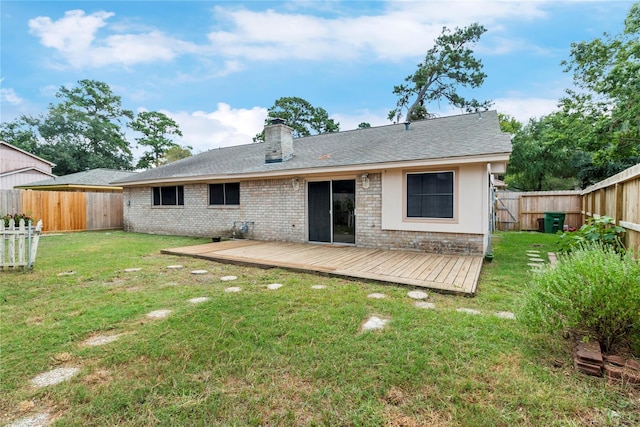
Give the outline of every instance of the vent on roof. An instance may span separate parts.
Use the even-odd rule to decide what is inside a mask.
[[[265,127],[265,163],[277,163],[285,161],[293,157],[293,137],[292,135],[293,129],[285,124],[285,120],[281,118],[274,118],[269,121],[270,124]]]

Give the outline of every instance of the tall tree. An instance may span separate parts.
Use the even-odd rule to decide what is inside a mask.
[[[284,119],[286,124],[294,129],[293,134],[294,138],[339,131],[339,124],[330,118],[326,110],[320,107],[315,107],[307,101],[298,97],[282,97],[275,101],[274,105],[268,109],[268,116],[264,123],[267,124],[270,118],[280,118]],[[264,130],[253,138],[254,142],[260,142],[264,141]]]
[[[175,121],[167,116],[163,113],[154,111],[148,112],[139,112],[134,121],[129,123],[129,127],[135,131],[142,133],[142,137],[136,138],[137,143],[150,149],[144,152],[137,164],[137,167],[146,169],[159,166],[169,149],[180,146],[169,137],[174,136],[182,136],[179,126]]]
[[[392,121],[399,122],[403,116],[403,112],[406,108],[405,116],[409,121],[431,117],[427,107],[428,102],[446,100],[454,106],[469,111],[490,106],[490,101],[481,102],[474,99],[466,99],[458,93],[460,87],[476,88],[482,85],[487,75],[482,71],[483,66],[481,61],[475,57],[472,48],[478,41],[486,29],[476,22],[464,28],[456,28],[452,31],[444,27],[440,36],[435,40],[435,44],[427,53],[424,61],[418,65],[418,69],[412,74],[405,78],[406,83],[394,87],[393,93],[399,97],[395,108],[389,112],[388,118]]]
[[[49,106],[48,113],[39,127],[40,135],[51,145],[60,145],[73,151],[76,162],[75,169],[62,171],[56,168],[56,173],[70,173],[95,168],[132,169],[132,155],[129,143],[126,139],[123,130],[124,121],[133,119],[133,112],[122,108],[120,97],[114,94],[107,83],[91,80],[80,80],[77,86],[71,88],[63,87],[56,93],[56,97],[62,99],[59,104]]]
[[[626,19],[623,33],[615,35],[603,34],[603,38],[597,38],[588,42],[572,43],[571,48],[570,59],[564,62],[566,72],[573,72],[573,82],[579,90],[567,90],[567,95],[560,102],[564,112],[568,115],[579,118],[584,125],[580,127],[580,134],[577,140],[581,148],[592,155],[592,176],[584,177],[585,182],[594,182],[607,177],[601,174],[611,174],[640,162],[640,42],[640,3],[635,3],[631,7]]]
[[[41,120],[38,118],[26,115],[23,115],[11,122],[4,122],[0,124],[0,140],[4,141],[33,154],[37,155],[38,147],[39,132],[38,128]]]
[[[189,146],[181,146],[177,145],[170,148],[166,151],[164,156],[161,160],[161,164],[171,163],[171,162],[183,159],[191,156],[193,147]]]
[[[574,124],[563,113],[555,113],[538,119],[531,119],[527,125],[517,131],[512,139],[512,150],[505,178],[510,187],[524,191],[535,191],[559,189],[571,189],[577,185],[576,176],[577,172],[576,168],[583,160],[581,151],[575,149],[575,144],[569,131]]]

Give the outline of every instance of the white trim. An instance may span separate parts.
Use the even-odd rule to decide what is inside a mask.
[[[29,156],[40,161],[50,164],[53,168],[56,164],[47,160],[37,156],[22,149],[6,142],[2,141],[0,141],[0,145],[4,145],[10,148]]]
[[[35,171],[54,178],[56,177],[56,175],[49,172],[47,172],[41,169],[34,166],[32,166],[1,173],[0,172],[0,177],[3,177],[12,175],[24,172],[33,171]],[[25,186],[29,184],[24,184]]]

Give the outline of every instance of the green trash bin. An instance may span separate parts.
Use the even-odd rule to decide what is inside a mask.
[[[545,212],[544,223],[544,229],[545,233],[555,233],[563,230],[565,217],[565,213],[561,212]]]

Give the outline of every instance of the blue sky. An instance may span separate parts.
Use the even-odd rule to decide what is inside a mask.
[[[477,21],[488,29],[474,49],[488,76],[482,88],[466,93],[480,99],[493,99],[493,108],[522,122],[552,112],[565,89],[571,87],[572,77],[562,69],[561,61],[569,58],[570,43],[591,40],[605,33],[620,34],[632,1],[525,1],[469,1],[372,2],[366,1],[232,1],[1,1],[1,121],[10,121],[20,115],[44,113],[60,86],[71,85],[84,78],[107,82],[129,110],[160,110],[178,122],[185,136],[177,141],[199,152],[218,147],[248,143],[262,129],[267,109],[280,97],[297,96],[327,110],[343,130],[354,129],[361,121],[376,125],[388,124],[387,112],[396,105],[392,89],[414,71],[443,28],[463,27]],[[461,113],[444,104],[429,107],[441,116]]]

